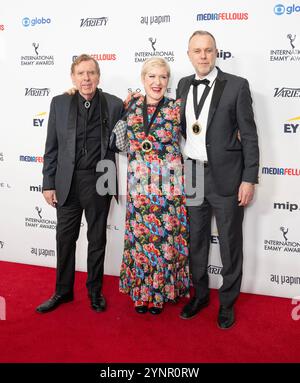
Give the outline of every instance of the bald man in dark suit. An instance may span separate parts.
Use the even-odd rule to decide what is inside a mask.
[[[176,97],[182,99],[181,119],[183,134],[186,139],[184,150],[185,155],[193,164],[193,179],[195,183],[197,166],[203,166],[204,177],[203,181],[204,199],[199,203],[190,199],[188,210],[190,222],[190,266],[195,294],[181,312],[181,318],[188,319],[193,317],[209,304],[209,280],[207,271],[210,243],[212,214],[215,214],[219,237],[223,283],[219,290],[220,307],[217,322],[220,329],[229,329],[235,322],[234,304],[239,296],[242,277],[243,253],[243,244],[242,225],[245,208],[254,197],[255,185],[258,181],[259,161],[259,153],[257,133],[248,81],[243,78],[223,72],[215,66],[217,55],[216,41],[213,35],[206,31],[195,31],[189,40],[188,55],[196,73],[179,80]]]

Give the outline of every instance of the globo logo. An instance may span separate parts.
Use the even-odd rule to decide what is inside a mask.
[[[24,27],[34,26],[40,24],[47,24],[51,23],[51,19],[49,18],[43,18],[45,17],[40,18],[34,17],[36,18],[31,19],[27,17],[26,17],[22,19],[22,23]]]

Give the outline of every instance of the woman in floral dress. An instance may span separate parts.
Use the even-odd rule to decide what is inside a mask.
[[[128,157],[127,206],[124,251],[120,275],[120,291],[130,295],[135,304],[135,310],[139,313],[147,313],[158,314],[162,311],[164,302],[176,302],[179,297],[188,296],[189,292],[189,272],[187,260],[188,252],[188,231],[187,212],[185,204],[186,198],[184,193],[183,162],[179,144],[180,122],[180,101],[175,101],[164,96],[170,76],[170,69],[168,63],[162,58],[151,58],[145,62],[142,68],[142,78],[146,95],[141,97],[129,108],[127,119],[127,135],[129,142]]]

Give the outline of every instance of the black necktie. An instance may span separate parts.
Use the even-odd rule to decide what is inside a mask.
[[[206,79],[200,80],[193,79],[192,81],[193,89],[193,98],[194,110],[195,116],[197,121],[203,107],[205,101],[207,97],[210,90],[210,87],[208,86],[210,82],[210,81]],[[197,88],[199,84],[201,84],[205,85],[205,88],[201,97],[199,104],[198,105],[198,101]]]

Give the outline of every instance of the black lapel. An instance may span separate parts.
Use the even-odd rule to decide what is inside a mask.
[[[70,102],[70,106],[68,118],[67,137],[67,144],[68,150],[69,150],[72,157],[75,157],[76,139],[77,116],[78,113],[78,93],[77,93],[73,96],[68,96],[72,98]]]
[[[104,159],[105,156],[107,151],[109,140],[109,124],[108,105],[106,99],[102,91],[99,88],[99,95],[100,119],[101,139],[101,159]]]
[[[223,76],[223,72],[221,72],[218,68],[218,72],[219,71],[217,76],[211,101],[209,111],[207,125],[207,131],[212,121],[214,115],[216,111],[218,105],[225,86],[227,81]]]
[[[195,77],[195,75],[190,75],[186,80],[183,86],[182,92],[180,93],[181,105],[180,118],[181,122],[182,134],[185,138],[186,136],[186,119],[185,114],[187,99],[190,88],[192,81]]]

